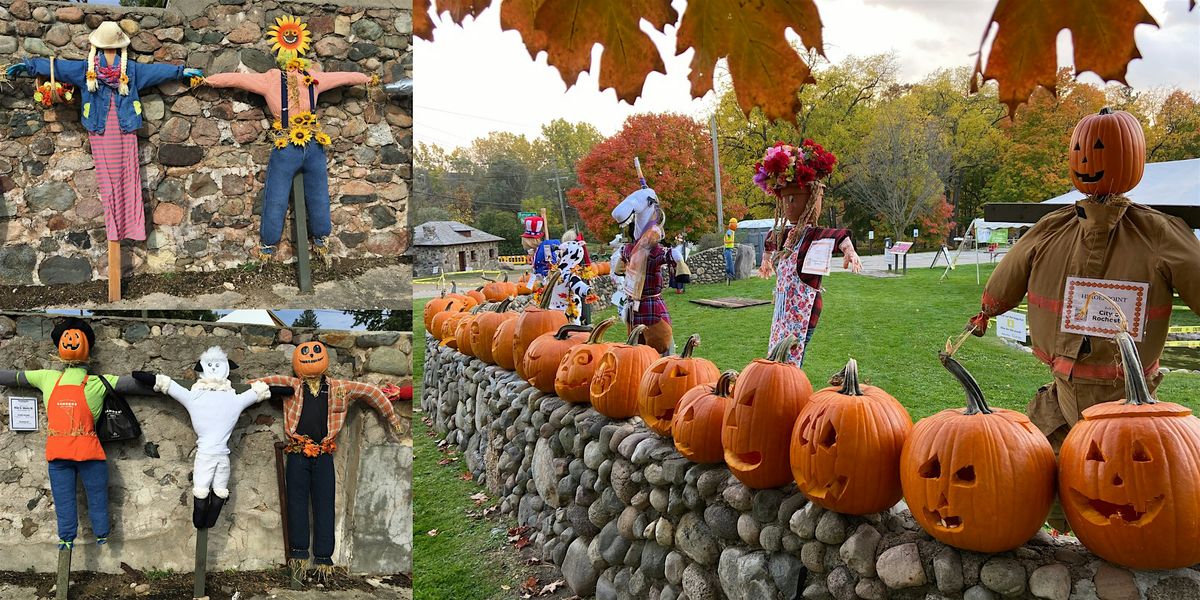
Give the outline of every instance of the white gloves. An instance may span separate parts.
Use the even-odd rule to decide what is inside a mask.
[[[258,401],[262,401],[268,399],[270,396],[270,386],[262,381],[255,381],[250,384],[251,389],[256,393]]]
[[[173,382],[172,378],[164,374],[156,374],[155,378],[154,391],[161,393],[166,393]]]

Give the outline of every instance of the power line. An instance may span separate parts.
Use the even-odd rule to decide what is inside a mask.
[[[485,116],[446,110],[438,108],[422,105],[415,105],[416,109],[428,110],[458,116],[499,123],[527,127],[541,126],[528,123],[522,123],[503,120]]]

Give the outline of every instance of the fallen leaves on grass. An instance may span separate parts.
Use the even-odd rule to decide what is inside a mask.
[[[488,496],[484,492],[480,492],[470,496],[470,499],[473,500],[476,506],[480,506],[489,500]]]
[[[474,475],[470,472],[466,471],[459,477],[464,481],[471,481],[474,479]]]
[[[435,537],[439,535],[439,530],[435,528],[430,530],[425,534],[430,537]]]

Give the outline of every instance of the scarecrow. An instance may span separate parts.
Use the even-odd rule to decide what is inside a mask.
[[[532,274],[529,284],[531,288],[541,284],[546,278],[550,271],[558,261],[558,251],[561,241],[557,239],[545,239],[538,244],[533,254],[532,261]]]
[[[288,564],[294,580],[299,580],[309,556],[310,532],[310,505],[312,517],[312,555],[319,579],[323,579],[333,572],[335,480],[333,454],[337,448],[336,439],[345,421],[350,404],[361,399],[381,414],[398,433],[403,423],[387,397],[378,387],[363,383],[332,378],[325,375],[331,360],[329,349],[318,340],[298,344],[291,357],[295,377],[276,375],[257,380],[271,386],[285,386],[293,389],[293,395],[285,398],[283,403],[285,433],[287,437],[285,477],[289,555]]]
[[[523,218],[523,232],[521,236],[521,243],[526,252],[530,256],[531,262],[535,252],[541,243],[549,236],[545,226],[545,221],[544,217],[537,215],[530,215]]]
[[[331,136],[324,132],[316,113],[317,98],[322,93],[348,85],[379,85],[379,77],[355,72],[324,72],[313,69],[313,64],[302,56],[308,52],[312,38],[306,24],[295,16],[278,17],[267,33],[280,68],[261,73],[223,73],[210,76],[203,81],[212,87],[240,89],[263,97],[273,117],[274,147],[268,165],[263,195],[262,221],[260,227],[261,244],[256,253],[258,260],[269,261],[274,257],[283,232],[293,177],[302,172],[308,226],[314,252],[328,264],[329,258],[327,240],[332,231],[326,148],[332,144]]]
[[[762,160],[755,165],[754,183],[776,199],[777,238],[772,246],[776,248],[763,265],[768,273],[772,268],[776,271],[775,304],[769,343],[771,349],[790,334],[798,341],[788,354],[788,361],[802,367],[806,350],[811,340],[823,307],[821,288],[822,275],[829,273],[829,262],[835,249],[843,254],[843,267],[855,273],[861,271],[862,266],[854,247],[849,229],[817,227],[816,222],[821,212],[824,186],[819,179],[831,174],[836,158],[810,139],[806,139],[799,147],[778,143],[767,150]]]
[[[98,545],[106,544],[111,531],[108,509],[108,470],[105,452],[96,431],[96,423],[100,418],[106,394],[144,394],[149,392],[129,376],[92,375],[87,368],[95,342],[95,334],[87,322],[72,316],[58,322],[50,334],[65,369],[61,370],[0,371],[0,386],[37,388],[42,394],[47,423],[46,457],[52,496],[56,513],[59,551],[68,557],[78,533],[78,517],[76,495],[77,482],[81,481],[86,495],[88,516]]]
[[[612,212],[613,219],[626,230],[626,238],[633,241],[625,243],[620,250],[619,267],[624,270],[619,309],[630,331],[637,325],[645,325],[644,336],[645,343],[664,355],[674,352],[673,334],[669,312],[661,294],[663,287],[663,267],[673,268],[682,258],[677,249],[667,248],[659,243],[664,235],[665,216],[655,191],[646,184],[639,162],[635,157],[635,165],[642,188],[628,195]]]
[[[552,268],[561,274],[552,289],[540,292],[553,294],[549,304],[549,309],[563,311],[572,325],[586,323],[588,315],[587,306],[597,300],[591,293],[591,272],[588,266],[585,245],[575,232],[569,230],[564,233],[562,243],[558,246],[557,260]]]
[[[723,243],[724,247],[723,254],[725,262],[726,272],[726,280],[727,284],[735,278],[734,256],[735,248],[735,234],[738,227],[738,220],[730,217],[727,229],[724,233],[723,238]]]
[[[1104,108],[1096,115],[1087,115],[1074,128],[1069,147],[1070,178],[1085,198],[1046,215],[1016,242],[991,275],[982,294],[982,310],[968,322],[967,330],[980,337],[986,332],[988,320],[1017,306],[1027,294],[1032,353],[1052,370],[1053,381],[1039,389],[1027,408],[1028,415],[1057,451],[1070,428],[1079,421],[1083,410],[1098,403],[1122,399],[1126,388],[1118,356],[1116,316],[1104,315],[1101,307],[1085,310],[1086,295],[1096,290],[1116,299],[1131,318],[1130,326],[1151,392],[1161,383],[1158,360],[1165,344],[1175,291],[1193,312],[1200,313],[1200,279],[1195,272],[1200,263],[1200,242],[1182,220],[1128,200],[1123,194],[1135,187],[1142,177],[1145,158],[1145,142],[1140,123],[1129,113]],[[1065,531],[1060,512],[1050,523]]]

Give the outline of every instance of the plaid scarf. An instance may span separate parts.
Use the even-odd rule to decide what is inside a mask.
[[[645,276],[648,256],[651,250],[658,245],[664,234],[656,220],[651,224],[634,245],[627,265],[623,289],[630,302],[630,313],[636,313],[639,308],[645,283]]]

